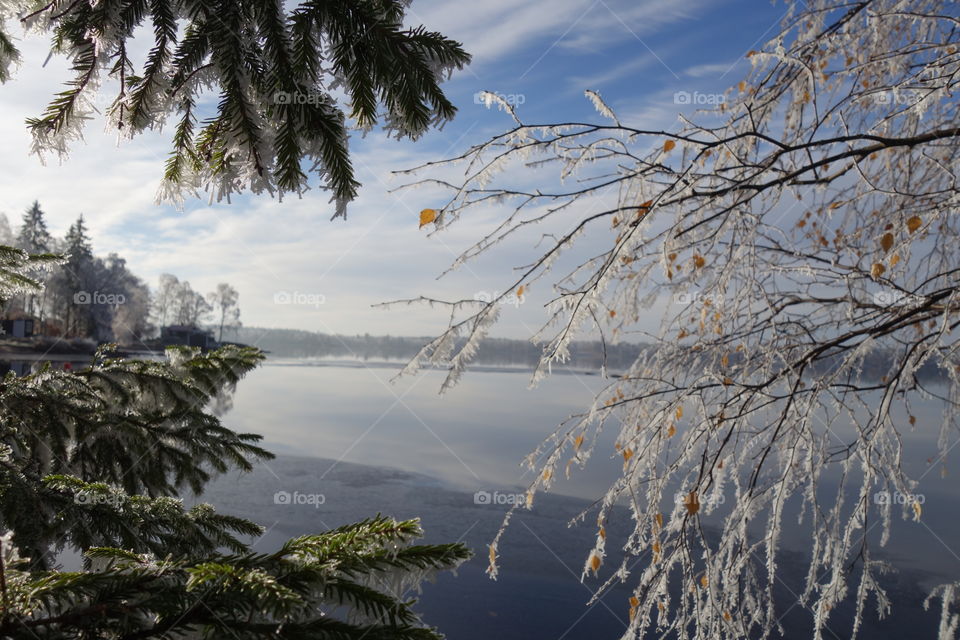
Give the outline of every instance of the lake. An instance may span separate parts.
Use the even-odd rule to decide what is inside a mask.
[[[587,407],[603,382],[597,375],[561,372],[529,391],[529,372],[487,369],[468,372],[458,387],[439,398],[442,371],[429,371],[390,383],[398,368],[390,363],[270,361],[240,382],[223,422],[236,431],[263,434],[265,447],[280,455],[249,474],[231,474],[216,480],[202,498],[226,512],[250,517],[268,528],[255,547],[270,551],[288,537],[326,529],[378,513],[404,518],[421,516],[428,542],[463,541],[478,554],[455,575],[444,575],[425,587],[419,609],[450,638],[619,638],[626,625],[630,589],[618,586],[589,608],[585,604],[603,580],[580,581],[581,569],[596,532],[591,525],[568,528],[567,522],[602,494],[621,470],[622,459],[613,452],[614,433],[606,434],[586,470],[558,483],[552,495],[540,496],[532,512],[520,511],[501,545],[501,579],[495,583],[485,577],[486,545],[494,536],[509,502],[531,479],[519,464],[562,419]],[[898,522],[891,545],[881,554],[902,570],[890,585],[895,615],[879,624],[872,615],[863,637],[900,637],[907,628],[912,637],[933,637],[938,614],[922,611],[921,602],[929,585],[958,578],[960,559],[950,546],[960,541],[960,520],[955,515],[960,496],[956,482],[939,472],[943,464],[934,464],[940,410],[932,404],[919,407],[916,431],[905,435],[908,468],[916,476],[929,469],[919,490],[925,498],[921,523]],[[804,615],[797,607],[786,618],[788,638],[804,638]],[[799,527],[786,527],[788,546],[802,551],[806,541]],[[613,541],[630,526],[625,514],[608,527]],[[783,571],[801,574],[800,555],[785,559]],[[850,628],[837,621],[835,637],[846,637]]]

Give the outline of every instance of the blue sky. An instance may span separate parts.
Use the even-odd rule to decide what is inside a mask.
[[[189,200],[182,212],[154,204],[168,141],[167,131],[120,143],[95,120],[63,165],[53,160],[44,166],[31,154],[23,119],[38,113],[66,73],[66,62],[54,59],[42,69],[46,43],[34,38],[21,42],[26,61],[13,81],[0,88],[0,133],[5,151],[0,160],[0,206],[14,226],[33,199],[40,199],[53,233],[60,236],[81,212],[87,219],[98,255],[114,251],[126,257],[131,268],[153,285],[161,272],[172,272],[201,291],[213,290],[217,282],[228,281],[240,290],[243,323],[252,326],[286,327],[338,333],[432,335],[444,327],[444,314],[420,308],[373,309],[372,303],[421,295],[457,299],[509,286],[512,268],[529,260],[537,236],[523,237],[439,281],[435,279],[458,254],[505,213],[493,208],[465,218],[447,232],[430,237],[416,226],[418,210],[434,205],[421,190],[390,192],[401,183],[390,172],[458,153],[511,126],[509,116],[476,103],[476,92],[489,89],[513,97],[525,122],[601,121],[582,91],[598,90],[626,124],[649,129],[674,127],[678,113],[692,107],[674,104],[676,91],[716,93],[736,84],[747,72],[746,52],[758,47],[774,33],[786,7],[764,0],[487,0],[480,2],[414,0],[408,18],[463,42],[475,61],[444,86],[460,110],[457,120],[415,142],[395,142],[375,133],[351,141],[357,173],[364,186],[346,221],[329,222],[332,208],[321,190],[279,203],[266,197],[241,197],[228,204]],[[541,323],[547,291],[544,284],[518,308],[506,308],[494,335],[526,337]],[[311,304],[276,304],[279,292],[296,293]]]

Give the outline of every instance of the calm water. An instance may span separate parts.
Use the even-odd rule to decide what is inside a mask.
[[[519,464],[562,419],[587,407],[604,381],[593,375],[556,374],[533,390],[528,390],[529,372],[473,371],[449,395],[437,397],[443,373],[431,371],[390,384],[397,368],[367,363],[309,366],[299,363],[269,363],[239,383],[232,410],[223,419],[234,430],[263,434],[266,447],[282,456],[247,476],[221,478],[204,497],[226,511],[252,517],[270,529],[257,546],[268,550],[290,536],[320,530],[379,512],[400,517],[422,516],[430,542],[461,539],[482,556],[465,566],[457,578],[446,576],[425,590],[421,606],[430,621],[453,638],[485,638],[494,633],[502,638],[616,638],[623,630],[629,592],[620,588],[590,609],[584,606],[599,582],[579,583],[579,574],[594,534],[591,527],[567,528],[567,520],[603,493],[622,468],[620,457],[607,459],[599,451],[613,451],[613,432],[605,436],[586,470],[557,485],[556,496],[538,503],[533,513],[521,512],[503,544],[504,571],[497,584],[483,577],[485,545],[493,536],[506,507],[474,503],[474,491],[510,493],[530,481]],[[891,588],[900,609],[864,637],[899,637],[894,629],[929,630],[937,617],[922,611],[918,588],[960,577],[960,488],[951,476],[952,462],[935,461],[940,408],[932,404],[915,407],[917,428],[904,436],[907,471],[924,479],[917,491],[925,496],[921,522],[897,522],[892,543],[880,554],[900,568],[902,577]],[[278,492],[324,493],[323,505],[278,506],[272,497]],[[808,544],[800,527],[785,527],[788,546],[801,550]],[[786,637],[804,637],[801,619]],[[850,628],[839,623],[837,638]]]

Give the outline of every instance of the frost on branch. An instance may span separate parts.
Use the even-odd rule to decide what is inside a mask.
[[[306,165],[323,188],[332,191],[333,217],[345,217],[347,204],[356,197],[358,186],[346,143],[349,128],[369,131],[382,117],[391,136],[415,138],[453,118],[456,109],[440,89],[441,82],[471,59],[459,43],[422,27],[406,27],[407,0],[392,0],[337,3],[254,1],[182,3],[169,0],[117,3],[92,0],[38,2],[7,0],[0,2],[0,82],[5,82],[19,57],[10,34],[15,23],[30,35],[55,36],[54,53],[69,58],[73,75],[40,116],[28,120],[35,153],[65,155],[92,116],[101,84],[117,88],[106,112],[108,122],[123,140],[149,130],[162,130],[168,117],[174,135],[157,198],[176,205],[204,190],[212,200],[229,200],[234,194],[246,192],[301,196],[310,185]],[[152,33],[153,43],[142,66],[135,65],[130,50],[134,34]],[[335,95],[346,95],[345,105],[338,104]]]
[[[792,2],[779,34],[749,56],[753,70],[730,90],[722,110],[683,116],[676,131],[621,122],[596,93],[587,92],[603,122],[528,123],[512,110],[515,127],[447,162],[404,173],[421,175],[414,184],[448,189],[445,198],[433,201],[448,228],[468,212],[495,209],[500,221],[455,259],[453,269],[500,245],[525,241],[530,230],[539,232],[532,259],[519,266],[502,290],[549,281],[554,285],[544,324],[534,338],[544,348],[534,381],[565,359],[572,338],[600,336],[607,343],[637,336],[641,319],[660,313],[662,322],[632,366],[608,382],[591,407],[567,420],[527,459],[534,476],[526,506],[560,474],[573,474],[590,460],[612,456],[623,471],[584,522],[597,522],[596,546],[583,555],[586,579],[601,579],[600,593],[622,579],[634,587],[627,638],[667,632],[678,638],[776,637],[785,607],[773,593],[784,566],[784,531],[802,531],[808,556],[797,596],[818,638],[848,615],[855,635],[868,617],[897,608],[886,591],[887,551],[898,542],[894,522],[921,527],[925,513],[919,500],[878,501],[876,495],[914,496],[923,485],[904,470],[905,431],[937,428],[914,418],[918,402],[944,408],[936,439],[942,458],[960,436],[960,362],[956,341],[960,231],[958,177],[960,50],[955,4],[941,0]],[[470,353],[460,338],[490,327],[490,306],[429,301],[450,311],[450,327],[412,362],[457,362],[445,386],[455,381]],[[623,539],[606,538],[604,525],[615,505],[628,506],[634,529]],[[957,623],[954,588],[943,587],[943,639],[955,635]],[[598,435],[606,429],[617,435],[615,451],[597,450]],[[609,561],[612,544],[628,552],[619,567]],[[491,575],[495,575],[502,530],[491,546]],[[572,267],[557,258],[578,249],[582,259]],[[433,174],[462,169],[454,179]]]

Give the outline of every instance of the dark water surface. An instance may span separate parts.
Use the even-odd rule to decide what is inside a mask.
[[[518,464],[566,415],[586,409],[602,382],[596,375],[559,374],[528,391],[529,372],[479,371],[469,372],[460,385],[443,398],[436,396],[443,374],[431,371],[390,385],[395,368],[361,363],[317,366],[269,363],[239,383],[232,410],[223,419],[234,430],[264,434],[266,447],[282,456],[249,474],[220,477],[203,497],[225,512],[251,517],[269,529],[256,546],[264,551],[295,535],[323,530],[380,512],[397,518],[421,517],[430,542],[462,540],[478,554],[454,576],[444,575],[425,587],[419,607],[449,638],[618,638],[625,629],[630,589],[619,586],[589,608],[586,604],[605,576],[580,582],[580,574],[595,533],[590,516],[585,526],[567,527],[568,521],[602,494],[620,471],[621,459],[596,454],[586,470],[557,485],[555,495],[539,497],[534,510],[517,514],[501,546],[501,579],[494,583],[485,576],[486,544],[493,538],[511,497],[530,481]],[[879,623],[872,610],[861,638],[934,638],[938,612],[923,612],[922,599],[931,585],[960,578],[960,516],[960,489],[950,475],[951,463],[935,459],[940,408],[932,404],[916,407],[917,427],[904,438],[908,470],[923,481],[917,491],[925,495],[921,522],[897,522],[892,541],[881,554],[900,570],[887,584],[895,615]],[[800,552],[808,543],[801,527],[785,527],[787,547],[798,551],[781,563],[785,638],[807,638],[808,615],[799,608],[790,609],[797,582],[805,570]],[[849,638],[848,612],[841,611],[833,618],[834,638]],[[611,542],[629,529],[625,512],[608,527]],[[611,452],[615,434],[610,433],[597,449]]]

